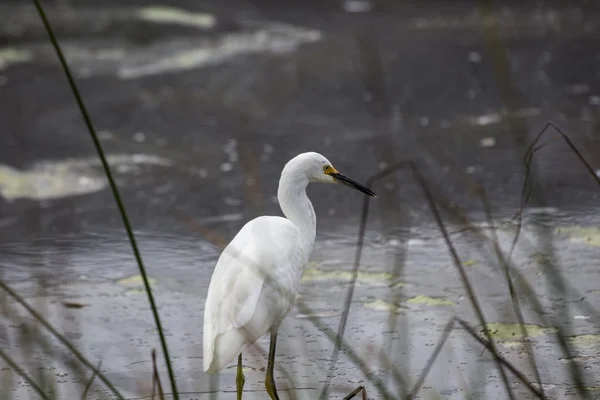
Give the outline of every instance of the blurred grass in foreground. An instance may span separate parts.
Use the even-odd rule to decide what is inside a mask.
[[[486,350],[491,353],[508,398],[515,398],[509,376],[520,381],[535,398],[546,398],[532,345],[527,341],[528,332],[523,316],[519,296],[525,294],[530,306],[539,311],[543,308],[537,301],[534,290],[511,261],[512,249],[507,255],[502,252],[496,234],[488,235],[461,210],[441,193],[435,193],[429,186],[426,178],[413,160],[398,162],[387,149],[380,150],[393,165],[369,179],[369,187],[380,179],[405,169],[410,171],[421,188],[426,201],[453,261],[477,319],[481,333],[465,321],[451,317],[427,364],[410,388],[408,371],[402,368],[403,360],[392,360],[384,350],[379,356],[388,367],[397,393],[391,393],[388,385],[370,371],[368,365],[344,338],[345,319],[349,317],[350,302],[360,265],[365,230],[369,219],[369,200],[364,201],[353,272],[341,325],[337,333],[330,329],[317,317],[310,317],[310,321],[324,333],[334,346],[334,352],[323,396],[327,397],[327,388],[335,377],[332,372],[340,350],[362,372],[366,380],[379,390],[377,395],[387,399],[402,398],[414,398],[418,393],[439,353],[449,337],[452,329],[458,325]],[[45,372],[45,366],[33,355],[41,352],[68,366],[81,388],[82,398],[86,398],[91,388],[101,382],[114,398],[125,398],[96,365],[80,353],[73,344],[43,317],[43,303],[34,307],[1,280],[0,287],[7,296],[24,308],[35,323],[27,322],[3,297],[1,314],[5,319],[22,326],[19,342],[26,365],[22,365],[5,351],[0,349],[0,356],[9,368],[4,370],[0,382],[0,399],[9,399],[15,384],[14,374],[20,375],[42,399],[60,399],[56,377]],[[454,246],[441,215],[441,210],[480,239],[482,243],[492,246],[498,263],[503,269],[507,287],[513,301],[513,309],[518,320],[519,329],[534,376],[533,381],[499,354],[483,311],[459,255]],[[38,0],[34,0],[72,90],[100,158],[124,224],[143,281],[160,339],[170,383],[171,393],[164,393],[156,364],[156,355],[152,353],[153,368],[149,379],[152,389],[151,398],[179,398],[176,379],[159,315],[133,231],[104,153],[71,73]],[[489,16],[493,11],[489,3],[482,3],[482,23],[485,37],[496,62],[496,75],[509,109],[518,109],[518,96],[514,95],[504,48]],[[532,165],[534,154],[543,147],[536,144],[549,127],[556,130],[600,186],[600,181],[593,169],[565,134],[556,126],[548,124],[525,152],[525,175],[521,207],[516,216],[518,227],[513,244],[513,249],[519,239],[523,213],[531,194],[531,182],[536,180]],[[559,266],[555,265],[549,230],[539,232],[543,252],[550,255],[543,264],[549,270],[550,282],[556,292],[564,296],[572,289],[563,277]],[[365,46],[371,50],[363,52],[366,67],[365,84],[375,87],[383,85],[382,72],[377,63],[380,56],[374,47]],[[570,358],[573,352],[567,339],[571,315],[565,310],[555,317],[564,323],[554,333],[565,357]],[[483,189],[477,182],[467,181],[466,185],[480,198],[489,226],[494,233],[492,206]],[[590,398],[589,391],[585,390],[580,366],[573,362],[569,368],[573,385],[581,398]],[[523,125],[508,127],[515,134],[517,151],[522,152],[526,130]],[[48,342],[48,333],[58,340],[71,354],[63,353]],[[243,156],[257,175],[259,170],[252,163],[253,155],[251,151]],[[313,312],[300,300],[296,306],[305,314],[310,316]],[[397,327],[397,314],[390,312],[388,328]],[[396,260],[396,273],[402,278],[402,258]],[[248,193],[255,205],[260,202],[260,193]],[[44,290],[44,278],[41,274],[38,278],[40,290]],[[383,113],[390,106],[382,94]],[[364,396],[364,392],[358,389],[348,395]],[[389,199],[388,207],[397,207],[395,199]],[[224,237],[213,242],[228,243]],[[596,311],[583,301],[581,306]],[[398,224],[397,220],[389,220],[388,224]],[[549,327],[549,318],[542,317]],[[288,381],[293,382],[294,376],[288,376]],[[369,40],[367,35],[359,40]],[[465,392],[475,388],[464,388]]]

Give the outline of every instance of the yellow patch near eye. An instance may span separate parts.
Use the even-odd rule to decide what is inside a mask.
[[[324,173],[329,175],[331,174],[335,174],[339,172],[335,169],[335,168],[330,165],[325,165],[323,168]]]

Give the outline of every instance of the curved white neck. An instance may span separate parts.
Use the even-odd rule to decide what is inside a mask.
[[[295,224],[310,245],[314,244],[316,233],[316,218],[313,206],[306,193],[306,188],[309,182],[308,178],[303,177],[297,174],[283,172],[280,178],[277,197],[279,204],[285,217]]]

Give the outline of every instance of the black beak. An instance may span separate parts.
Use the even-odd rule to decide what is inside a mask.
[[[332,173],[330,174],[336,182],[345,185],[362,192],[373,197],[376,197],[376,194],[368,188],[361,184],[344,175],[340,173]]]

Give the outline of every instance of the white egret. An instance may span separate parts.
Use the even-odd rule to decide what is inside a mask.
[[[217,261],[210,283],[204,313],[203,354],[203,370],[208,373],[218,372],[238,355],[238,362],[236,380],[237,398],[241,399],[245,379],[242,369],[242,351],[265,334],[270,332],[270,342],[265,387],[271,399],[278,400],[273,374],[276,343],[278,328],[293,306],[302,274],[312,252],[316,233],[316,218],[313,206],[306,194],[306,187],[310,182],[339,183],[349,186],[371,196],[376,197],[371,190],[337,171],[325,157],[315,152],[301,153],[288,162],[281,173],[277,196],[281,209],[286,218],[275,216],[260,216],[246,223],[224,250]]]

